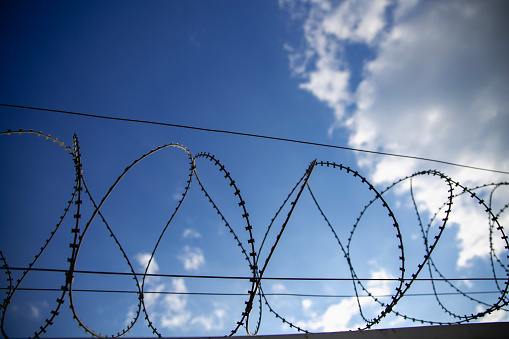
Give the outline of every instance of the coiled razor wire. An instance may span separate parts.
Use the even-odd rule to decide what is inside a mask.
[[[123,336],[137,323],[142,315],[147,325],[158,338],[162,336],[151,319],[145,305],[144,290],[150,264],[153,260],[160,243],[187,195],[194,179],[203,193],[219,216],[238,246],[249,267],[252,275],[250,279],[251,289],[247,292],[244,310],[228,335],[235,335],[242,326],[249,335],[256,335],[260,329],[262,316],[262,302],[266,305],[272,314],[290,327],[302,332],[309,332],[293,323],[276,311],[268,301],[262,287],[263,275],[292,215],[302,193],[307,189],[314,203],[336,240],[349,268],[360,314],[366,324],[358,330],[369,329],[389,314],[425,324],[438,325],[465,323],[479,318],[498,310],[504,310],[509,303],[507,294],[509,286],[509,269],[495,252],[494,239],[502,239],[505,251],[509,250],[508,239],[500,222],[500,216],[508,209],[508,203],[497,211],[493,209],[493,195],[496,190],[509,184],[505,182],[484,185],[473,188],[464,186],[438,171],[432,170],[418,172],[397,181],[380,192],[359,172],[347,166],[332,162],[312,161],[304,174],[290,192],[271,221],[259,248],[256,248],[248,211],[238,186],[224,165],[214,156],[208,153],[200,153],[194,156],[186,147],[175,143],[165,144],[147,152],[128,165],[97,204],[84,179],[78,138],[74,134],[72,147],[68,147],[62,142],[48,134],[31,130],[7,131],[0,135],[34,135],[53,142],[70,156],[75,168],[75,175],[73,191],[60,219],[35,257],[22,272],[21,277],[13,282],[12,271],[4,254],[0,250],[0,265],[7,278],[6,294],[0,307],[0,331],[5,338],[9,337],[5,329],[5,318],[12,299],[20,285],[46,248],[69,214],[73,214],[72,241],[69,245],[70,251],[64,282],[60,289],[61,293],[50,313],[32,337],[37,338],[44,333],[58,315],[65,298],[69,298],[70,308],[77,324],[93,337],[106,338],[115,338]],[[139,279],[123,247],[101,212],[102,206],[120,181],[134,166],[162,149],[174,149],[184,152],[189,160],[188,179],[177,205],[159,236],[150,256],[143,277]],[[131,273],[138,296],[138,303],[131,321],[117,333],[103,334],[94,330],[83,321],[76,309],[73,294],[73,285],[76,263],[85,236],[96,216],[100,219],[122,253]],[[432,255],[448,223],[454,199],[461,196],[468,196],[484,208],[489,226],[490,265],[499,294],[495,303],[489,304],[474,298],[462,291],[442,274],[435,264]],[[399,254],[399,275],[396,288],[389,302],[383,302],[369,291],[357,274],[351,259],[350,246],[360,222],[368,209],[375,204],[380,204],[391,220]],[[366,205],[353,225],[346,242],[342,242],[311,189],[309,180],[316,167],[325,167],[351,176],[374,194],[374,198]],[[406,274],[404,243],[400,226],[383,195],[402,182],[410,182],[410,193],[424,243],[425,254],[413,274]],[[451,322],[444,322],[419,319],[394,309],[426,266],[428,270],[435,298],[441,309],[455,320]],[[201,159],[210,161],[224,177],[238,203],[244,226],[240,229],[231,225],[205,188],[198,175],[197,162]],[[413,192],[412,180],[420,176],[432,176],[444,181],[448,188],[448,198],[425,226],[422,221]],[[458,314],[449,309],[441,300],[433,278],[437,275],[464,297],[483,305],[485,309],[475,314]],[[266,257],[262,259],[260,254],[268,239],[268,235],[280,213],[289,203],[289,210]],[[382,311],[372,319],[368,318],[360,301],[361,291],[382,307]],[[83,196],[89,198],[93,206],[92,214],[81,230]],[[250,327],[250,316],[256,302],[258,302],[259,314],[254,329]],[[430,229],[440,213],[444,216],[439,222],[437,235],[430,239]],[[488,201],[484,201],[475,191],[483,188],[491,189]],[[505,284],[501,286],[497,272],[501,268],[505,275]],[[246,232],[247,243],[242,242],[239,232]]]

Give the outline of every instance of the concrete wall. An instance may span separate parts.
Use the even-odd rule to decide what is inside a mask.
[[[418,339],[440,339],[463,338],[467,339],[482,338],[494,338],[509,339],[509,323],[481,323],[479,324],[466,324],[458,325],[436,326],[402,328],[375,330],[344,332],[323,333],[313,334],[300,334],[284,335],[262,336],[257,336],[256,339],[386,339],[401,339],[405,338]],[[236,339],[253,339],[253,337],[243,336],[235,336]],[[200,339],[212,339],[212,337],[206,338]]]

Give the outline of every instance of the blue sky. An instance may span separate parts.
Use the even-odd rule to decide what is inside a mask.
[[[509,123],[507,9],[505,1],[280,1],[71,2],[0,1],[0,103],[44,108],[249,133],[429,158],[509,172],[507,153]],[[335,162],[357,171],[380,191],[417,171],[438,169],[466,188],[508,181],[507,175],[416,160],[193,130],[82,117],[1,106],[0,132],[19,129],[41,131],[72,147],[74,133],[78,135],[85,183],[98,204],[125,168],[142,155],[166,143],[181,143],[194,155],[208,151],[225,166],[240,191],[248,212],[259,265],[264,263],[288,214],[295,192],[276,217],[262,249],[260,245],[276,213],[313,160]],[[313,195],[305,188],[264,272],[264,278],[352,278],[342,247],[347,249],[357,278],[373,278],[362,285],[385,304],[398,286],[396,281],[375,279],[400,278],[399,234],[404,245],[405,279],[413,275],[426,253],[418,215],[430,242],[440,232],[439,223],[447,214],[448,182],[438,176],[420,176],[403,181],[383,195],[398,222],[398,229],[379,199],[363,212],[375,195],[359,178],[338,168],[316,165],[308,179]],[[0,167],[1,194],[0,249],[9,267],[27,267],[56,226],[74,191],[74,159],[56,143],[33,134],[1,134]],[[118,182],[100,209],[136,272],[143,272],[158,239],[184,193],[189,175],[189,159],[184,150],[169,146],[138,163]],[[158,274],[243,277],[252,274],[240,248],[194,178],[184,200],[160,242],[148,271]],[[242,316],[251,286],[246,279],[214,279],[150,276],[145,281],[144,290],[182,294],[145,294],[146,314],[162,336],[218,336],[230,334]],[[274,315],[263,302],[259,334],[298,333],[278,317],[313,333],[362,328],[385,309],[359,288],[357,300],[352,281],[268,280],[261,285]],[[494,254],[490,255],[489,216],[477,198],[489,203],[503,226],[509,222],[505,207],[509,198],[509,189],[504,185],[479,189],[473,199],[467,193],[454,198],[447,224],[431,256],[443,278],[493,278],[490,258],[508,264],[502,232],[494,231]],[[430,322],[454,322],[460,316],[482,313],[503,295],[493,281],[459,280],[434,283],[441,296],[437,302],[430,281],[415,281],[393,309],[401,315]],[[73,303],[77,317],[94,332],[111,335],[125,330],[136,315],[138,296],[134,293],[81,292],[76,290],[138,290],[131,276],[75,273]],[[10,337],[33,336],[51,315],[62,292],[23,290],[33,288],[59,289],[66,282],[63,272],[29,271],[2,312],[4,332]],[[80,232],[89,224],[76,261],[76,270],[128,273],[131,269],[101,219],[93,216],[94,209],[89,197],[82,197]],[[196,158],[196,175],[247,249],[249,238],[242,209],[228,180],[214,163],[201,157]],[[75,204],[70,211],[33,267],[68,270]],[[84,336],[73,317],[67,295],[53,326],[46,327],[46,336]],[[392,313],[381,319],[374,329],[422,325]],[[154,336],[142,312],[127,336]],[[507,311],[501,310],[485,316],[481,321],[509,321]],[[250,314],[249,331],[254,331],[259,315],[258,301]],[[314,196],[333,227],[339,243],[314,203]],[[495,262],[496,277],[507,279],[507,271]],[[495,291],[468,297],[457,293],[458,289],[466,293]],[[418,277],[431,278],[426,265]],[[13,281],[21,278],[22,271],[12,270]],[[235,334],[246,335],[243,326]],[[188,293],[217,293],[207,296]]]

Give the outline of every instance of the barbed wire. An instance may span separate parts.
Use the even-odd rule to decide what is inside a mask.
[[[72,315],[78,326],[94,337],[120,337],[129,332],[142,316],[146,324],[157,337],[163,336],[151,319],[145,301],[145,296],[155,292],[146,289],[147,278],[155,276],[176,277],[180,275],[161,275],[149,273],[150,265],[153,261],[163,236],[173,221],[194,182],[196,183],[237,244],[250,269],[251,277],[201,276],[199,278],[248,279],[251,286],[247,294],[244,309],[229,335],[235,335],[242,326],[249,335],[256,335],[260,331],[263,305],[267,306],[271,314],[291,328],[308,333],[307,329],[294,323],[280,313],[268,302],[267,295],[285,295],[281,293],[264,293],[262,282],[269,279],[316,280],[347,280],[353,284],[354,294],[360,314],[365,323],[361,330],[372,328],[390,314],[409,320],[433,325],[458,324],[474,320],[499,310],[508,311],[503,307],[508,306],[509,270],[495,249],[495,239],[503,244],[503,251],[509,250],[508,239],[500,222],[502,213],[506,211],[509,203],[494,211],[494,192],[509,183],[501,182],[469,188],[436,170],[421,171],[396,181],[381,192],[365,177],[352,168],[334,162],[313,160],[286,198],[271,221],[259,247],[255,248],[255,240],[245,200],[231,174],[217,158],[209,153],[201,153],[194,155],[185,147],[176,143],[164,144],[142,155],[125,168],[98,203],[86,183],[82,168],[80,148],[77,135],[73,135],[73,145],[69,148],[62,142],[48,134],[31,130],[7,131],[0,135],[34,135],[53,142],[70,156],[74,166],[74,189],[59,221],[29,265],[23,268],[9,266],[9,260],[0,250],[0,265],[7,277],[6,295],[1,305],[0,332],[8,339],[5,320],[12,300],[17,291],[28,290],[43,290],[60,292],[55,305],[39,329],[34,332],[33,337],[38,338],[53,324],[65,299],[69,299]],[[184,152],[189,161],[188,179],[178,202],[152,250],[144,273],[136,272],[129,258],[101,210],[104,204],[119,183],[132,168],[157,152],[169,148]],[[454,200],[462,196],[470,198],[484,210],[488,218],[490,267],[494,277],[478,279],[491,280],[496,283],[498,298],[493,304],[473,298],[474,292],[464,292],[453,283],[458,278],[446,278],[434,263],[432,255],[449,221]],[[306,189],[335,239],[348,266],[351,278],[270,278],[264,276],[272,257],[302,195]],[[385,210],[392,226],[392,232],[397,241],[399,276],[395,278],[361,279],[352,262],[351,244],[367,211],[375,205]],[[311,188],[310,179],[318,167],[345,174],[372,193],[374,197],[365,205],[353,225],[344,244],[331,221]],[[87,325],[76,308],[76,301],[73,296],[76,291],[111,293],[136,293],[139,299],[131,320],[120,331],[110,334],[101,334]],[[129,272],[80,271],[76,269],[80,250],[91,223],[99,217],[116,244],[129,268]],[[384,195],[402,182],[409,182],[412,203],[417,217],[425,253],[413,273],[408,274],[408,266],[401,227]],[[416,281],[431,281],[434,297],[443,312],[455,320],[441,321],[422,319],[394,310],[397,305]],[[244,225],[240,227],[231,224],[204,186],[198,174],[198,162],[208,159],[223,177],[237,203]],[[442,205],[427,224],[423,222],[413,191],[413,180],[419,177],[435,177],[444,182],[447,188],[447,196]],[[33,268],[69,214],[73,214],[72,240],[69,246],[68,268],[64,270]],[[74,289],[74,276],[83,273],[130,275],[134,282],[135,291]],[[459,314],[448,308],[439,297],[449,294],[438,292],[434,284],[439,281],[444,281],[460,295],[485,307],[475,314]],[[29,272],[40,270],[66,273],[61,289],[28,288],[19,286]],[[397,284],[392,295],[373,294],[366,282],[388,280]],[[283,210],[288,210],[267,255],[260,257],[265,244],[269,245],[269,232],[276,227],[276,221]],[[365,311],[360,298],[369,298],[381,307],[381,311],[371,319]],[[83,224],[82,207],[84,198],[88,198],[93,206],[93,210],[87,222]],[[250,330],[250,317],[256,303],[259,310],[254,328]],[[490,189],[489,199],[485,201],[476,191],[482,188]],[[233,293],[195,293],[195,295],[238,295]],[[420,273],[427,267],[430,278],[419,278]],[[21,271],[21,277],[13,282],[13,271]],[[287,293],[292,296],[326,296],[309,294]],[[162,291],[158,293],[178,293]]]

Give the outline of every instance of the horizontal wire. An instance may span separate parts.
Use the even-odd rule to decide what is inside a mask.
[[[89,274],[108,275],[131,276],[135,275],[139,276],[154,277],[185,278],[210,279],[241,280],[250,280],[254,279],[253,277],[239,276],[221,276],[199,275],[164,274],[152,273],[138,273],[124,272],[102,271],[78,270],[74,270],[73,274]],[[261,280],[274,280],[297,281],[401,281],[401,278],[324,278],[302,277],[262,277]],[[482,277],[480,278],[407,278],[402,280],[427,281],[506,281],[506,278],[486,277]],[[52,272],[63,273],[67,273],[70,271],[63,269],[37,268],[30,268],[31,271]],[[8,269],[14,271],[27,270],[27,268],[15,267],[9,267]],[[5,267],[0,267],[1,268],[6,269]]]
[[[266,296],[281,296],[304,297],[331,298],[344,298],[367,297],[375,298],[392,297],[394,296],[387,294],[385,295],[338,295],[314,294],[287,293],[262,293]],[[215,296],[246,296],[248,293],[231,293],[209,292],[182,292],[160,291],[143,291],[144,294],[158,294],[181,295]],[[406,296],[415,296],[456,295],[485,294],[500,294],[500,291],[475,291],[471,292],[466,292],[462,293],[458,292],[421,293],[404,294]],[[78,289],[73,289],[72,292],[106,293],[141,294],[138,291],[126,290]],[[63,289],[53,288],[19,288],[16,290],[29,291],[56,292],[61,292]],[[2,287],[0,290],[8,290],[8,288]]]
[[[189,129],[211,132],[243,136],[296,143],[331,148],[346,150],[365,153],[396,157],[425,161],[478,170],[505,174],[509,174],[509,172],[505,171],[484,168],[466,165],[445,161],[422,157],[367,150],[321,143],[292,139],[256,134],[217,129],[213,129],[193,126],[175,124],[144,120],[97,115],[93,114],[59,110],[35,107],[17,105],[5,104],[0,103],[0,106],[25,109],[72,115],[103,119],[119,121],[140,123]]]

